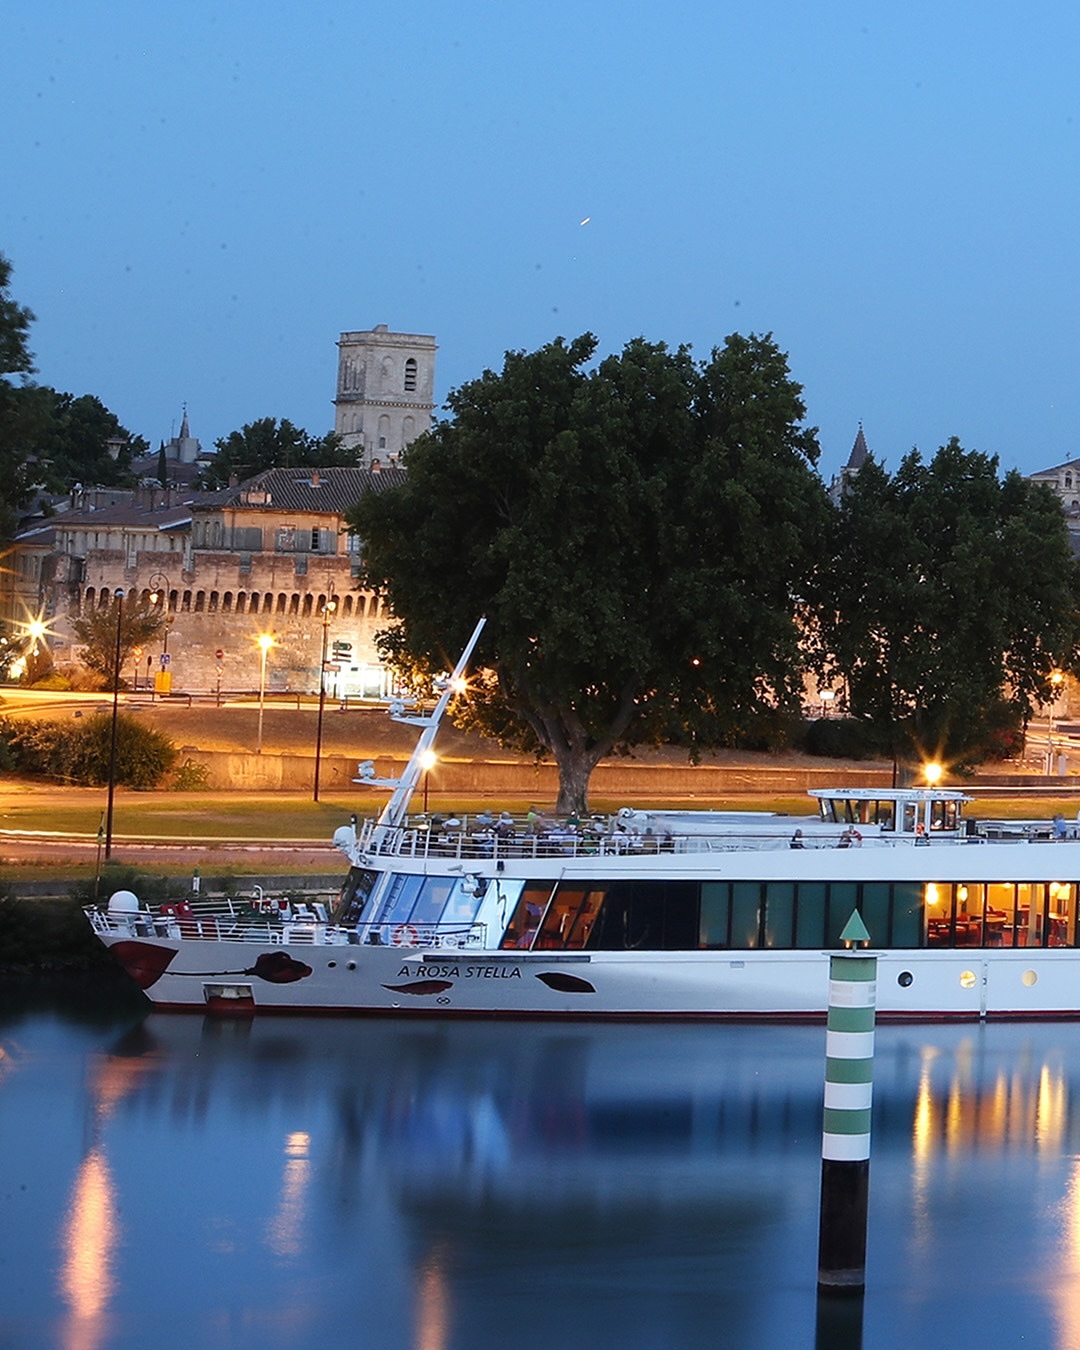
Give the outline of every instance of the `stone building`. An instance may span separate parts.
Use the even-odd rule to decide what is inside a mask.
[[[395,464],[408,443],[431,427],[432,416],[436,344],[434,336],[391,332],[384,323],[371,330],[342,333],[338,342],[339,356],[334,429],[342,437],[345,445],[357,448],[360,463],[367,468],[377,459],[382,466]]]
[[[357,589],[358,541],[346,531],[343,515],[362,496],[403,481],[404,470],[343,467],[317,470],[272,469],[237,485],[211,492],[176,493],[142,490],[124,500],[66,512],[50,522],[51,539],[43,542],[37,533],[25,543],[38,557],[36,603],[27,588],[19,619],[44,613],[57,665],[78,660],[70,621],[90,607],[108,605],[117,589],[161,605],[169,622],[159,650],[145,653],[141,682],[167,669],[173,690],[252,690],[261,680],[260,633],[274,638],[265,663],[267,691],[315,692],[319,686],[323,637],[327,644],[327,691],[332,697],[385,695],[391,680],[376,651],[373,636],[386,619],[376,598]]]

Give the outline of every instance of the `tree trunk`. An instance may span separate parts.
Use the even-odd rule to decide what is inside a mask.
[[[552,748],[559,772],[559,791],[555,809],[558,815],[585,815],[588,811],[588,788],[591,774],[602,754],[594,751],[577,749],[567,744]]]

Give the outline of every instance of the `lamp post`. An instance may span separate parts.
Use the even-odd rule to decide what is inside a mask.
[[[172,617],[169,613],[170,582],[167,576],[159,572],[154,574],[149,578],[150,592],[149,598],[152,605],[161,603],[165,621],[163,632],[161,660],[161,690],[162,694],[171,692],[171,673],[168,668],[169,664],[168,646],[169,632]]]
[[[116,631],[113,670],[113,699],[108,777],[107,804],[104,849],[104,857],[107,863],[111,856],[117,745],[118,719],[118,707],[121,655],[123,590],[118,589],[113,592],[116,611]]]
[[[1053,775],[1055,769],[1054,722],[1055,706],[1065,677],[1062,671],[1054,669],[1050,674],[1051,694],[1048,713],[1048,728],[1046,772],[1048,776]]]
[[[262,755],[263,743],[263,723],[265,692],[267,657],[268,651],[274,644],[274,640],[271,634],[261,633],[257,640],[261,652],[259,703],[256,754]]]
[[[332,596],[324,603],[322,613],[322,635],[318,708],[313,790],[313,801],[319,802],[322,731],[325,702],[325,681],[328,647],[328,634],[330,621],[337,607],[336,599]]]
[[[426,818],[428,811],[428,805],[429,775],[431,770],[437,762],[437,755],[432,749],[422,751],[421,760],[421,766],[423,770],[423,811]]]

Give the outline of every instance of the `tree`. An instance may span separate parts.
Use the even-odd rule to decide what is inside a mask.
[[[163,631],[166,620],[160,608],[152,605],[144,596],[134,600],[114,600],[107,607],[90,609],[72,623],[73,632],[83,648],[82,661],[90,669],[104,676],[109,689],[117,688],[120,675],[136,647],[145,647]],[[117,604],[122,606],[119,619],[119,663],[117,663]]]
[[[14,529],[17,509],[25,504],[30,486],[29,456],[35,433],[37,411],[28,393],[28,380],[34,369],[29,346],[29,328],[35,317],[29,309],[18,304],[9,294],[11,263],[0,254],[0,454],[3,458],[5,470],[0,486],[0,537],[9,538]]]
[[[912,450],[893,477],[871,457],[855,477],[832,518],[827,556],[816,582],[817,638],[822,674],[843,681],[850,712],[877,728],[897,760],[911,755],[967,765],[993,753],[1005,725],[1027,723],[1035,705],[1050,698],[1050,674],[1057,665],[1073,666],[1077,658],[1080,569],[1072,556],[1061,506],[1051,490],[1011,472],[999,479],[997,458],[964,450],[954,437],[927,464]]]
[[[133,457],[146,454],[150,448],[143,438],[135,437],[122,426],[118,418],[96,397],[90,394],[77,396],[42,385],[32,392],[39,404],[39,427],[36,448],[39,465],[39,481],[50,490],[62,493],[70,491],[74,484],[120,486],[131,481],[130,465]],[[110,440],[122,443],[115,459],[107,445]]]
[[[269,468],[282,467],[294,468],[307,467],[317,468],[356,464],[356,452],[343,447],[341,437],[334,432],[317,438],[283,418],[280,422],[269,416],[248,424],[215,442],[217,453],[202,477],[202,486],[209,488],[226,486],[234,476],[241,481]]]
[[[348,517],[364,545],[364,583],[386,594],[398,623],[381,636],[384,651],[399,668],[418,677],[447,669],[481,613],[488,615],[464,720],[510,747],[555,757],[560,777],[558,810],[585,810],[590,772],[603,756],[678,737],[696,755],[741,731],[762,708],[791,705],[798,697],[798,641],[792,603],[808,572],[815,527],[824,521],[824,492],[812,466],[817,454],[815,433],[800,426],[806,410],[772,337],[731,337],[701,365],[687,351],[637,339],[587,373],[597,342],[589,333],[568,343],[559,339],[532,353],[508,352],[501,373],[488,372],[449,395],[451,418],[409,446],[405,484],[364,499]]]

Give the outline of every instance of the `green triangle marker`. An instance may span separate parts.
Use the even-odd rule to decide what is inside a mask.
[[[858,943],[869,943],[870,935],[856,907],[840,935],[840,941],[854,945]]]

